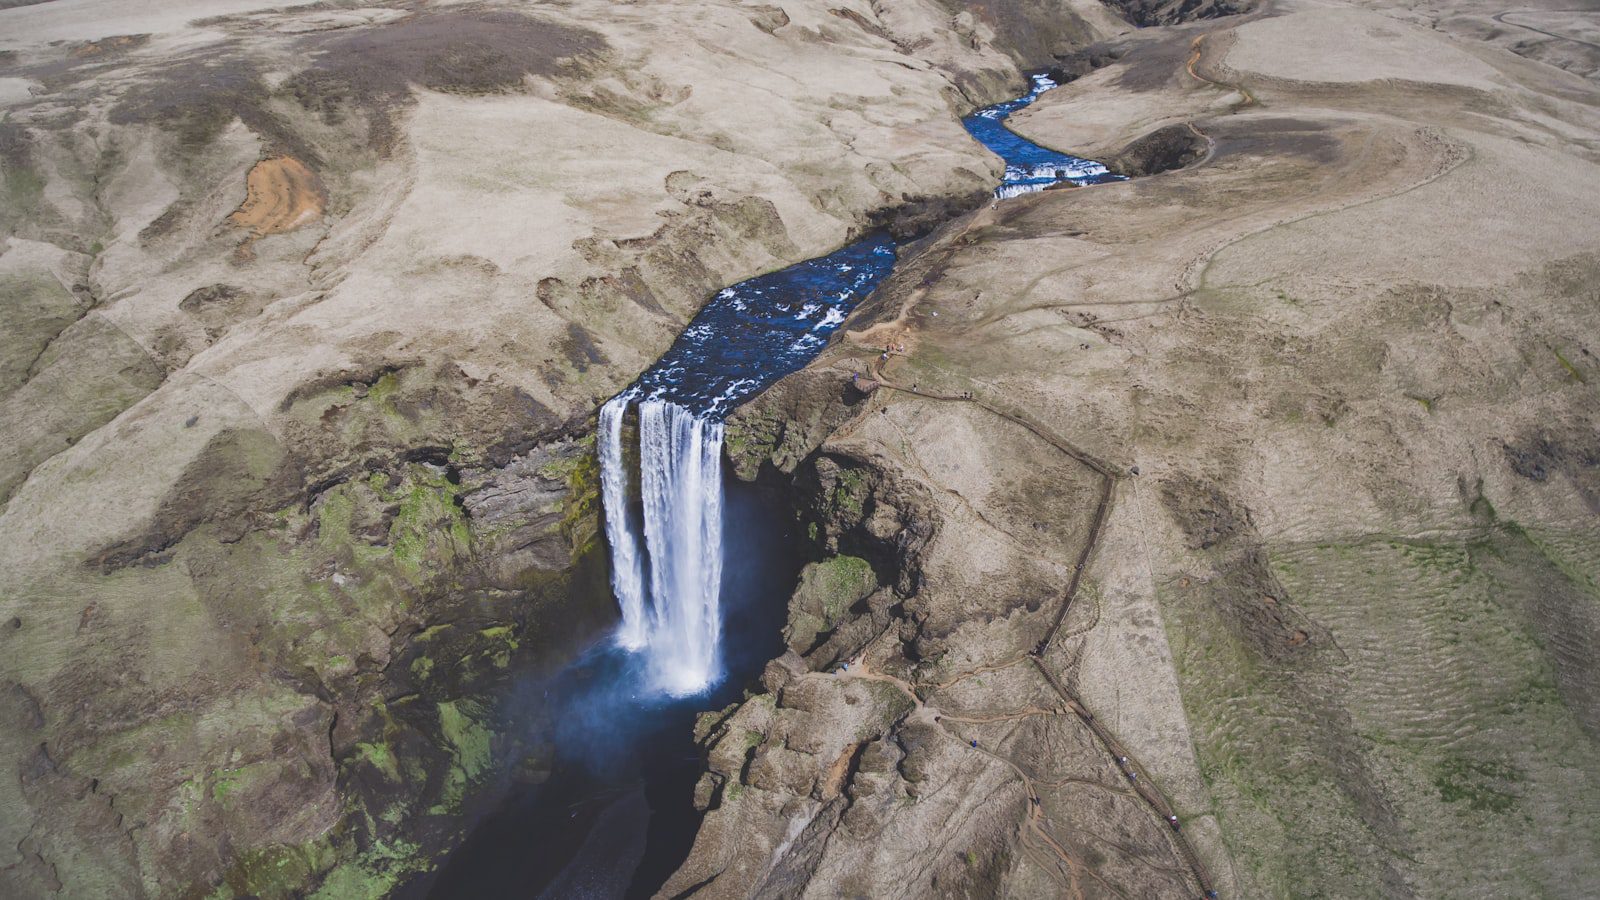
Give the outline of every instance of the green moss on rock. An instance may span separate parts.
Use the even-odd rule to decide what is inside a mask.
[[[414,843],[399,840],[390,842],[378,842],[356,859],[340,864],[328,874],[319,888],[309,896],[317,900],[374,900],[385,896],[406,877],[427,869],[428,865],[419,857],[419,846]]]
[[[298,846],[275,845],[242,853],[222,882],[210,895],[210,900],[228,900],[232,898],[255,897],[271,900],[302,895],[303,887],[335,864],[337,853],[330,838],[324,837]]]
[[[875,574],[867,561],[859,557],[840,555],[806,566],[790,606],[790,618],[785,633],[787,643],[798,651],[803,652],[813,647],[821,636],[835,628],[853,606],[872,593],[878,586]]]
[[[472,543],[470,529],[456,499],[460,489],[446,478],[442,471],[437,472],[425,466],[413,466],[408,473],[403,493],[399,498],[399,509],[389,531],[389,541],[394,557],[402,572],[415,576],[427,564],[447,564],[470,552]]]
[[[401,777],[397,764],[391,749],[387,743],[379,742],[362,742],[356,744],[356,752],[358,757],[382,772],[392,781],[400,781]]]
[[[846,469],[841,471],[832,495],[832,501],[835,508],[851,519],[859,519],[863,513],[865,499],[869,489],[864,472],[857,469]]]
[[[458,807],[467,787],[483,775],[492,764],[492,742],[494,734],[484,723],[485,714],[480,704],[469,700],[439,702],[437,706],[441,736],[445,744],[450,748],[453,760],[440,793],[441,802],[431,809],[430,813],[453,812]]]

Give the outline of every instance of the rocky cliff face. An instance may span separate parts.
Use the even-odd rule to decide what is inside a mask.
[[[1226,896],[1585,896],[1600,875],[1593,822],[1600,809],[1593,655],[1600,633],[1596,561],[1596,243],[1585,223],[1600,206],[1591,85],[1484,43],[1462,43],[1393,12],[1316,7],[1127,35],[1016,119],[1034,141],[1095,158],[1174,159],[1180,167],[1127,183],[1043,192],[968,215],[925,241],[822,358],[745,408],[729,423],[729,447],[742,476],[788,477],[812,532],[811,562],[791,603],[788,648],[744,702],[702,718],[698,734],[709,760],[697,799],[708,812],[693,854],[665,891],[704,896],[1196,896],[1207,886]]]
[[[503,719],[498,705],[510,672],[556,666],[610,623],[588,432],[593,408],[656,356],[712,290],[823,251],[882,221],[907,231],[948,206],[979,202],[996,165],[959,130],[958,114],[1019,89],[1019,63],[1121,27],[1097,6],[1044,3],[1020,9],[933,2],[639,4],[298,6],[219,1],[156,11],[45,3],[0,12],[0,424],[10,445],[0,468],[0,760],[0,892],[8,896],[381,895],[457,840],[473,796],[503,777],[538,778],[543,749]]]

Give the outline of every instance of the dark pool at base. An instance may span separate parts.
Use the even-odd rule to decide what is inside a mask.
[[[788,599],[799,578],[801,542],[787,503],[767,489],[725,477],[725,559],[722,588],[725,617],[724,663],[728,676],[709,694],[673,702],[646,695],[637,658],[608,644],[594,647],[584,658],[551,680],[522,688],[548,692],[555,719],[549,731],[557,752],[550,777],[542,784],[516,790],[474,828],[463,845],[452,853],[430,886],[415,885],[407,894],[436,900],[528,898],[649,898],[686,858],[701,820],[691,798],[704,764],[691,735],[697,713],[738,700],[768,660],[780,655]]]

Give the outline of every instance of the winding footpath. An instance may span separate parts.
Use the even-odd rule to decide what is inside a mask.
[[[1569,12],[1574,13],[1592,13],[1593,10],[1574,9],[1564,10],[1544,10],[1512,9],[1500,12],[1491,17],[1495,22],[1523,29],[1556,39],[1570,42],[1596,49],[1600,49],[1600,43],[1566,35],[1507,19],[1508,15],[1519,13],[1536,13],[1540,12],[1551,13]]]
[[[1046,631],[1033,648],[960,674],[944,682],[918,685],[869,669],[866,662],[876,638],[850,663],[846,676],[891,682],[916,705],[910,716],[931,724],[951,740],[968,747],[969,740],[951,731],[950,725],[975,725],[1070,714],[1076,716],[1123,775],[1127,794],[1137,796],[1148,810],[1167,824],[1172,847],[1204,899],[1217,897],[1216,884],[1168,798],[1151,777],[1150,772],[1066,683],[1065,673],[1051,670],[1050,650],[1097,627],[1101,617],[1098,601],[1087,622],[1070,629],[1065,627],[1087,567],[1102,540],[1118,481],[1131,475],[1055,435],[1025,415],[1004,408],[973,393],[952,396],[899,384],[884,371],[900,355],[906,355],[918,340],[911,323],[915,309],[928,294],[934,278],[957,250],[973,241],[968,233],[997,221],[994,205],[971,214],[928,260],[923,281],[906,294],[892,318],[847,335],[856,344],[874,348],[898,346],[897,354],[871,360],[866,370],[877,387],[934,401],[971,403],[993,415],[1020,426],[1097,474],[1100,483],[1089,531]],[[1410,136],[1424,151],[1425,164],[1403,186],[1360,195],[1346,203],[1268,221],[1223,238],[1186,263],[1176,285],[1177,295],[1155,303],[1183,301],[1202,287],[1212,260],[1224,249],[1272,229],[1396,196],[1432,183],[1470,159],[1469,150],[1432,129],[1419,127]],[[924,702],[923,694],[943,690],[968,679],[1024,664],[1032,666],[1061,702],[1058,708],[1044,709],[1036,705],[980,717],[949,716]],[[1017,775],[1027,796],[1023,847],[1031,856],[1042,851],[1056,863],[1046,867],[1069,895],[1077,892],[1083,878],[1095,879],[1051,834],[1052,823],[1036,793],[1038,784],[1024,765],[993,750],[973,746]],[[1242,83],[1230,80],[1223,62],[1231,35],[1225,31],[1200,34],[1191,41],[1184,69],[1192,79],[1239,96],[1225,115],[1261,108],[1261,100]],[[1185,126],[1207,144],[1206,162],[1215,153],[1215,141],[1192,121]]]
[[[1176,853],[1185,863],[1203,898],[1217,897],[1215,883],[1191,841],[1181,828],[1172,804],[1156,786],[1148,771],[1046,664],[1045,657],[1052,644],[1085,634],[1098,624],[1101,613],[1097,602],[1090,623],[1062,634],[1063,625],[1077,595],[1085,569],[1100,543],[1118,480],[1126,475],[1112,466],[1055,435],[1026,417],[998,407],[976,396],[958,396],[929,392],[899,384],[887,377],[876,362],[868,369],[879,387],[935,401],[969,403],[1028,430],[1059,451],[1097,473],[1101,484],[1088,535],[1074,565],[1050,625],[1039,642],[1030,650],[1004,661],[967,672],[932,687],[940,690],[981,674],[1008,669],[1025,662],[1033,666],[1063,703],[1061,710],[1046,710],[1032,707],[984,719],[947,716],[925,703],[916,686],[897,677],[870,671],[865,661],[876,638],[853,659],[844,675],[894,684],[915,704],[914,714],[964,746],[969,742],[950,732],[944,722],[978,723],[1071,713],[1088,728],[1125,777],[1132,790],[1165,825]],[[1071,874],[1094,876],[1068,854],[1049,832],[1050,821],[1041,804],[1033,801],[1038,796],[1033,779],[1017,762],[992,751],[978,747],[984,754],[1008,766],[1022,781],[1028,800],[1026,826]]]

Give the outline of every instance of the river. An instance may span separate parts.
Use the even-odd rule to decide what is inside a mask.
[[[702,764],[690,730],[697,713],[736,701],[767,660],[781,654],[786,605],[802,566],[799,538],[782,504],[727,476],[722,457],[722,421],[743,402],[813,360],[848,316],[895,268],[897,244],[886,232],[872,232],[836,252],[728,287],[710,299],[664,356],[600,411],[598,433],[607,536],[621,621],[615,636],[555,678],[520,688],[539,693],[556,753],[551,776],[540,785],[515,791],[477,826],[422,893],[437,898],[626,898],[650,896],[687,856],[700,819],[691,798]],[[1056,85],[1045,75],[1034,75],[1028,93],[963,118],[967,131],[1005,161],[1005,175],[993,194],[1000,200],[1064,183],[1087,184],[1119,179],[1102,165],[1035,145],[1005,127],[1005,119]],[[631,471],[624,441],[636,434],[639,466]]]

